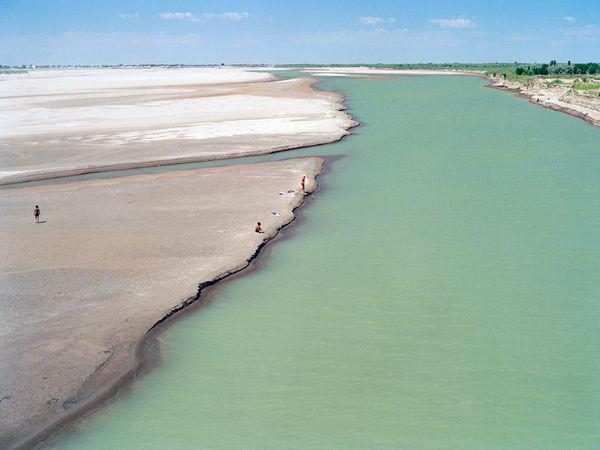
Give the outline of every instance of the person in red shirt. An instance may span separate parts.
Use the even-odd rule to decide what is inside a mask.
[[[307,177],[303,176],[301,180],[301,186],[303,193],[305,190],[305,178]]]

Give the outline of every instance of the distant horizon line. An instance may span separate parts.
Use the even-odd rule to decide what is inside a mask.
[[[531,61],[523,61],[501,62],[494,62],[410,62],[406,63],[392,62],[379,62],[375,63],[361,62],[333,63],[312,63],[308,62],[302,63],[115,63],[111,64],[107,63],[85,64],[86,63],[68,64],[34,64],[30,63],[24,64],[10,65],[0,64],[0,68],[9,69],[15,69],[65,67],[151,67],[155,66],[162,67],[271,67],[294,66],[309,66],[316,67],[335,66],[339,67],[344,66],[500,66],[535,64],[543,64],[547,62]],[[582,62],[574,61],[569,61],[565,62],[557,61],[558,64],[577,64]],[[587,62],[593,62],[593,60]]]

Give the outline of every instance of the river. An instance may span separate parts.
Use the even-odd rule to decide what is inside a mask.
[[[300,212],[301,219],[260,257],[257,268],[212,290],[203,306],[180,318],[160,335],[161,362],[100,410],[76,423],[71,433],[47,442],[44,447],[63,449],[328,448],[519,449],[598,448],[600,437],[600,130],[581,120],[531,104],[508,93],[487,89],[484,80],[469,77],[399,76],[386,79],[330,78],[318,86],[346,94],[350,111],[362,124],[343,142],[249,160],[311,155],[329,155],[328,171],[319,178],[321,188]]]

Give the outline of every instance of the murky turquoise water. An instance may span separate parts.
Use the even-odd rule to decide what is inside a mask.
[[[77,431],[51,446],[62,449],[329,448],[575,449],[600,447],[600,130],[580,120],[532,105],[511,95],[484,88],[484,81],[472,78],[408,77],[387,80],[330,79],[321,86],[346,93],[352,113],[364,124],[342,143],[287,154],[343,155],[320,180],[323,188],[301,213],[304,219],[262,257],[261,269],[229,281],[210,294],[214,301],[182,318],[162,335],[164,361],[106,408],[79,423]]]

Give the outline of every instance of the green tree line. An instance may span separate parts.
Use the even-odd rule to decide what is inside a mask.
[[[549,64],[533,65],[520,65],[515,68],[515,74],[518,75],[591,75],[600,74],[600,64],[596,63],[578,63],[572,64],[570,60],[566,63],[558,63],[553,59]]]

